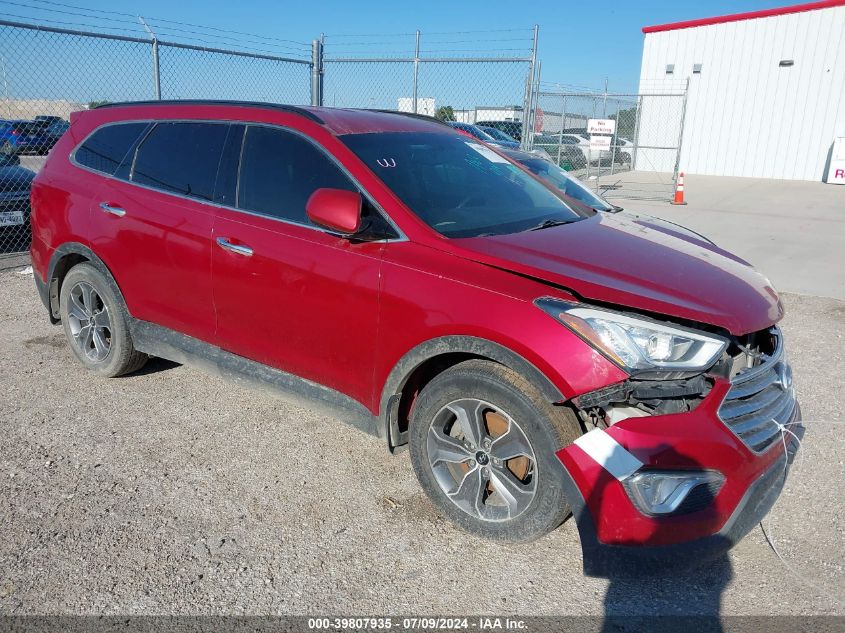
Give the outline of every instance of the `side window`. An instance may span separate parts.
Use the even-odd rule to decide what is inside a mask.
[[[229,127],[229,133],[224,147],[216,181],[214,199],[215,203],[231,207],[235,207],[237,203],[236,199],[239,163],[245,126],[237,123],[231,123]]]
[[[295,134],[280,129],[261,126],[248,126],[245,134],[240,169],[238,192],[238,208],[303,224],[310,224],[305,211],[306,202],[314,191],[320,188],[334,188],[356,191],[356,187],[336,165],[310,142]]]
[[[166,122],[156,124],[138,147],[131,176],[132,181],[158,189],[208,201],[213,200],[215,180],[228,129],[228,124],[196,122]]]
[[[126,123],[122,124],[107,125],[95,131],[75,152],[75,159],[78,164],[109,175],[114,175],[129,150],[148,125],[147,123]]]

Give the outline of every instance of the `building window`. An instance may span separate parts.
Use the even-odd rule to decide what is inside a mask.
[[[701,74],[702,67],[702,63],[697,63],[693,65],[693,73],[696,74]]]
[[[674,64],[667,64],[666,67],[666,74],[673,74],[674,72]]]

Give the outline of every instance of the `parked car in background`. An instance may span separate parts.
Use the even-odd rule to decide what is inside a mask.
[[[68,130],[70,126],[69,122],[59,118],[58,120],[51,121],[45,128],[45,132],[47,144],[47,150],[51,149],[58,141],[61,136]]]
[[[53,115],[38,115],[33,118],[33,122],[41,124],[46,127],[53,123],[65,121],[62,117]]]
[[[513,140],[499,140],[486,132],[479,127],[471,124],[451,121],[446,124],[456,129],[464,132],[472,136],[477,139],[496,146],[504,148],[519,148],[519,143]]]
[[[568,171],[579,170],[585,168],[587,164],[587,157],[576,141],[566,141],[561,143],[559,136],[544,134],[542,135],[536,135],[533,140],[533,144],[534,148],[542,148],[556,163],[560,155],[559,166]]]
[[[27,226],[30,218],[30,192],[35,173],[20,166],[20,159],[16,154],[0,153],[0,233],[0,252],[7,252],[25,250],[29,245],[29,230]]]
[[[213,369],[220,374],[310,401],[376,436],[392,451],[406,444],[420,485],[440,512],[474,534],[501,541],[528,542],[556,529],[571,513],[577,519],[588,574],[625,560],[662,567],[721,555],[759,522],[780,494],[802,427],[781,331],[782,303],[769,281],[745,262],[704,240],[642,218],[572,204],[501,152],[435,120],[401,113],[244,103],[160,101],[106,106],[78,113],[34,180],[32,259],[35,284],[51,322],[61,322],[69,347],[82,366],[103,378],[136,371],[153,355]],[[356,464],[364,455],[321,455],[315,446],[315,459],[353,460]],[[81,381],[96,391],[96,376]]]
[[[565,169],[557,165],[551,160],[541,158],[534,154],[518,150],[502,150],[505,155],[522,165],[553,188],[560,191],[568,197],[597,211],[605,212],[618,210],[619,208],[607,202],[592,191],[576,178],[568,173]]]
[[[37,154],[45,153],[48,148],[49,141],[43,125],[32,121],[18,120],[0,120],[0,152],[9,154],[13,153],[22,154],[26,153]]]
[[[503,132],[520,143],[522,139],[522,121],[504,121],[500,120],[496,121],[486,120],[481,121],[477,121],[475,125],[482,127],[489,127],[497,129]]]
[[[494,127],[486,126],[476,126],[480,129],[485,132],[496,140],[500,142],[514,143],[517,148],[519,145],[519,141],[502,131]]]
[[[615,151],[615,161],[624,165],[631,165],[635,144],[628,139],[623,137],[617,137],[614,139]]]

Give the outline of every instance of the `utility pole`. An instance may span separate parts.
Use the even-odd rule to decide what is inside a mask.
[[[5,98],[7,109],[7,115],[10,119],[12,117],[11,108],[11,104],[9,96],[7,79],[6,60],[4,56],[0,55],[0,62],[2,62],[3,85]]]
[[[415,50],[413,72],[413,93],[412,97],[413,113],[418,113],[418,81],[420,57],[420,30],[416,30],[415,37]]]
[[[138,20],[150,36],[152,43],[152,64],[154,88],[154,95],[156,100],[161,100],[160,66],[158,41],[156,35],[139,14]]]
[[[603,118],[606,118],[607,114],[607,106],[608,84],[608,79],[606,76],[605,80],[604,93],[603,114]]]

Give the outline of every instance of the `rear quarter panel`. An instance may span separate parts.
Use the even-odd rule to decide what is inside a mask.
[[[70,164],[69,157],[74,148],[94,128],[85,117],[79,117],[80,124],[72,126],[50,151],[44,165],[34,179],[31,191],[31,214],[32,237],[31,255],[34,269],[42,280],[46,280],[50,258],[55,249],[63,243],[76,242],[89,246],[89,234],[88,229],[91,200],[94,192],[100,185],[100,177]]]

